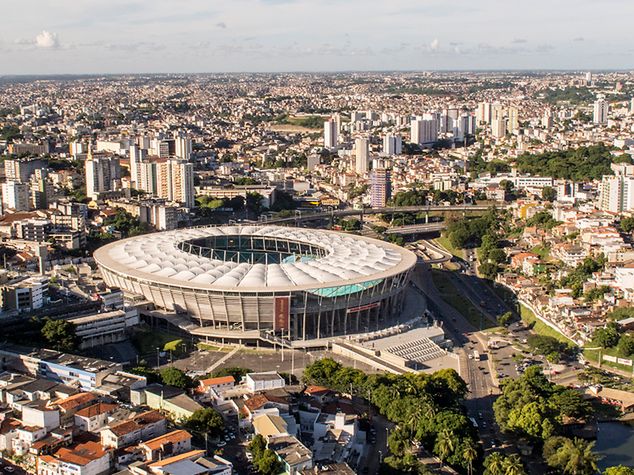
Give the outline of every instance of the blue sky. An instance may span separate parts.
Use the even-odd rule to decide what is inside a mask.
[[[393,0],[10,0],[11,6],[4,5],[2,27],[0,31],[0,74],[27,74],[165,72],[283,71],[489,69],[634,69],[634,0]]]

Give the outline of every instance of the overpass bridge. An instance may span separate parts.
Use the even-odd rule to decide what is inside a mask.
[[[297,211],[295,216],[283,218],[269,218],[264,215],[260,216],[260,222],[271,224],[297,223],[326,219],[332,219],[335,217],[360,216],[362,221],[364,215],[379,214],[411,213],[454,212],[460,212],[464,213],[477,212],[482,212],[488,210],[493,205],[462,205],[430,205],[408,206],[376,208],[351,209],[334,210],[323,212],[309,213]],[[508,204],[494,204],[499,208],[506,208]]]
[[[396,227],[392,227],[386,230],[385,234],[407,235],[411,234],[436,232],[445,229],[447,225],[446,222],[433,222],[435,223],[420,224],[408,225]]]

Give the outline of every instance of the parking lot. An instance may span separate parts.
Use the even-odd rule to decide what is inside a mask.
[[[346,357],[327,351],[312,351],[284,350],[262,349],[243,348],[219,366],[224,367],[237,367],[248,368],[254,372],[271,371],[293,374],[300,380],[304,368],[315,361],[328,357],[346,366],[357,368],[365,372],[371,373],[376,372],[373,368]],[[197,350],[182,358],[173,360],[172,365],[186,372],[197,374],[205,374],[210,367],[227,355],[228,351]],[[162,366],[171,364],[166,357],[160,361]]]

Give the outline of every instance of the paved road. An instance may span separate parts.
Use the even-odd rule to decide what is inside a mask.
[[[494,395],[497,391],[490,373],[490,366],[488,361],[477,361],[468,357],[475,349],[483,356],[486,352],[486,342],[471,324],[456,309],[445,302],[434,285],[429,267],[423,264],[419,264],[414,275],[414,281],[424,292],[435,308],[438,315],[435,315],[443,321],[443,327],[450,338],[454,341],[460,364],[460,373],[469,386],[469,392],[466,403],[469,415],[478,421],[479,430],[486,449],[491,446],[494,435],[494,421],[492,405],[494,399]]]
[[[28,472],[22,468],[12,463],[8,460],[0,457],[0,474],[11,475],[26,475]]]

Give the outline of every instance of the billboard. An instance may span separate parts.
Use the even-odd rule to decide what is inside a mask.
[[[288,331],[290,326],[290,296],[279,296],[275,297],[274,304],[274,331]]]

